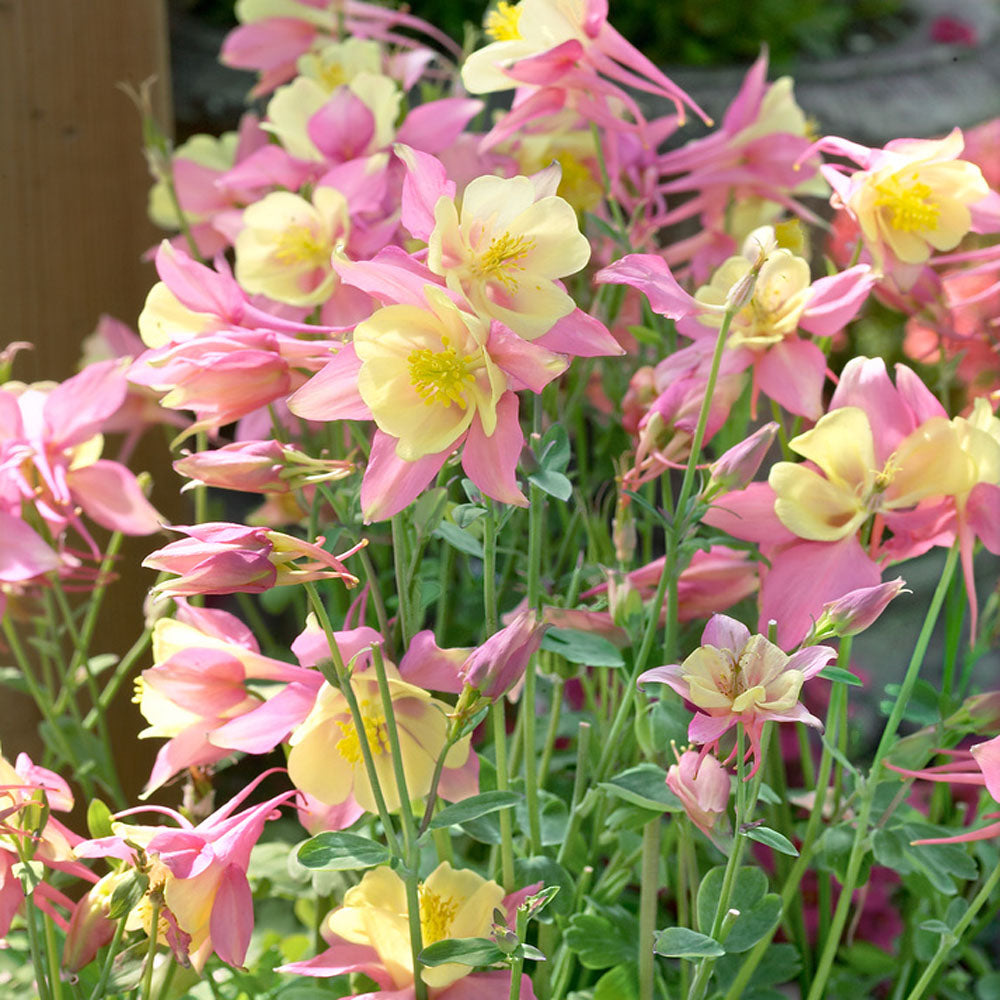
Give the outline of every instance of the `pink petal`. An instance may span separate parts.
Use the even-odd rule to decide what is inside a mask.
[[[831,543],[798,540],[773,557],[771,569],[764,578],[761,589],[761,612],[758,628],[765,633],[770,620],[777,620],[777,644],[786,650],[799,643],[821,614],[824,604],[858,588],[876,585],[880,580],[880,570],[863,549],[854,535],[840,541]]]
[[[471,651],[467,648],[443,649],[436,644],[433,631],[423,630],[414,637],[399,663],[400,676],[408,682],[429,690],[456,693],[461,691],[463,683],[458,671]]]
[[[26,523],[7,513],[0,511],[0,538],[4,539],[0,547],[0,580],[12,583],[28,580],[59,568],[62,564],[58,554]]]
[[[456,190],[455,182],[448,180],[445,166],[432,155],[399,143],[394,148],[396,154],[406,167],[406,173],[403,183],[401,206],[401,223],[417,239],[427,242],[435,226],[434,209],[440,197],[454,199]]]
[[[330,100],[310,117],[307,127],[308,136],[323,155],[337,161],[348,161],[363,154],[372,138],[375,126],[374,117],[370,109],[348,87],[339,87],[333,94]]]
[[[89,517],[108,529],[131,535],[146,535],[159,530],[163,522],[162,518],[145,497],[134,475],[125,467],[114,461],[99,460],[90,465],[70,470],[65,477],[75,499]]]
[[[462,465],[469,478],[485,493],[497,500],[519,506],[527,506],[529,502],[517,486],[516,470],[524,440],[518,418],[518,398],[515,393],[508,391],[502,395],[497,405],[497,423],[494,435],[487,437],[483,431],[481,422],[476,418],[470,427],[462,455]]]
[[[611,283],[631,285],[646,295],[654,312],[676,320],[700,311],[701,307],[694,298],[684,291],[673,276],[668,265],[661,257],[649,254],[629,254],[599,271],[595,277],[596,283]]]
[[[1000,555],[1000,487],[989,483],[982,482],[977,484],[968,495],[965,509],[966,521],[988,550],[995,555]]]
[[[736,96],[727,109],[722,122],[722,131],[734,135],[756,121],[767,86],[768,53],[765,49],[750,68],[745,77]]]
[[[727,650],[739,655],[746,645],[750,638],[749,629],[742,623],[723,614],[715,614],[708,622],[703,632],[701,639],[703,645],[709,645],[721,650]]]
[[[270,698],[259,707],[215,729],[210,736],[211,744],[227,751],[236,750],[253,754],[261,754],[269,752],[286,739],[293,729],[303,722],[314,705],[319,684],[313,687],[298,683],[292,683]],[[322,680],[317,674],[317,681]]]
[[[775,493],[767,483],[752,483],[745,490],[728,493],[715,500],[703,518],[704,523],[727,532],[734,537],[760,544],[777,545],[794,541],[797,537],[782,524],[774,512]]]
[[[817,421],[823,413],[822,389],[825,380],[826,360],[825,355],[815,343],[790,336],[771,347],[760,357],[755,366],[757,384],[761,391],[792,413]]]
[[[119,358],[88,365],[83,371],[56,386],[46,397],[43,410],[46,436],[61,447],[82,443],[101,431],[103,422],[122,406],[127,392],[127,382]]]
[[[990,740],[972,747],[971,753],[982,773],[986,788],[995,801],[1000,802],[1000,735]]]
[[[730,714],[719,716],[709,716],[699,712],[694,715],[689,725],[688,736],[691,741],[699,745],[705,745],[713,743],[726,731],[737,723],[737,718]]]
[[[483,108],[483,101],[476,99],[451,97],[432,101],[413,107],[396,133],[399,142],[427,153],[439,153],[448,149],[456,140],[468,124]]]
[[[342,281],[367,293],[385,304],[403,304],[426,308],[427,302],[423,289],[425,285],[430,284],[441,287],[439,279],[423,264],[398,247],[388,246],[369,261],[349,261],[343,258],[335,258],[333,262],[334,267]]]
[[[224,871],[218,885],[212,907],[210,921],[210,935],[215,952],[224,962],[236,967],[242,966],[249,944],[253,928],[253,898],[246,875],[237,865],[228,865]]]
[[[545,334],[535,340],[534,343],[556,352],[581,357],[616,356],[624,354],[625,350],[603,323],[577,307],[573,312],[557,321]]]
[[[396,455],[396,439],[376,429],[367,467],[362,481],[361,492],[361,502],[365,523],[388,518],[407,507],[426,487],[438,472],[451,452],[451,449],[410,462],[402,460]]]
[[[539,394],[545,386],[568,367],[567,357],[552,352],[534,342],[524,340],[498,321],[494,321],[491,325],[487,349],[487,353],[503,371],[512,377],[512,389],[526,388]]]
[[[866,300],[877,279],[868,265],[861,264],[841,273],[819,279],[812,284],[807,305],[799,323],[800,327],[817,336],[831,336],[839,331],[854,318]]]
[[[342,419],[347,420],[371,420],[371,413],[361,397],[357,387],[357,378],[362,364],[352,343],[342,348],[330,362],[288,398],[288,407],[295,415],[308,419],[325,421]]]

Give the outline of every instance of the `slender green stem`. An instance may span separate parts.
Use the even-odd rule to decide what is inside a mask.
[[[538,770],[539,774],[539,783],[544,785],[548,772],[562,714],[563,693],[565,684],[565,679],[557,678],[552,686],[550,701],[549,720],[543,746],[542,755]]]
[[[88,1000],[102,1000],[105,996],[106,985],[111,973],[115,957],[117,956],[129,914],[126,913],[116,924],[113,936],[108,948],[98,981]]]
[[[319,666],[327,682],[341,691],[347,702],[358,738],[359,746],[376,805],[390,849],[396,857],[403,857],[384,797],[375,765],[367,732],[350,677],[340,652],[328,614],[314,583],[308,581],[303,583],[310,606],[316,615],[326,637],[331,656],[332,664],[322,660]]]
[[[135,662],[145,651],[151,640],[151,631],[147,628],[134,643],[116,666],[110,678],[104,687],[96,705],[90,709],[84,719],[83,725],[85,729],[92,729],[102,714],[106,712],[121,686],[128,677]]]
[[[389,621],[377,575],[366,546],[360,550],[358,554],[368,586],[368,591],[374,605],[379,632],[387,641],[390,636]]]
[[[957,542],[950,551],[926,616],[898,695],[876,751],[858,814],[855,835],[838,903],[831,922],[830,931],[817,967],[817,972],[806,1000],[819,1000],[823,996],[848,915],[854,890],[866,850],[869,820],[883,760],[893,743],[899,725],[916,682],[958,558]]]
[[[509,1000],[519,1000],[521,991],[521,984],[524,959],[523,951],[519,948],[511,963],[511,979],[509,995]],[[520,906],[516,912],[516,933],[519,940],[522,944],[526,936],[527,922],[527,910]]]
[[[170,955],[157,995],[158,1000],[166,1000],[170,995],[170,989],[179,964]]]
[[[154,969],[154,963],[157,945],[159,918],[161,906],[159,899],[154,895],[151,899],[151,920],[148,945],[143,973],[141,996],[143,1000],[152,1000],[152,981]]]
[[[416,831],[392,699],[381,651],[378,646],[372,646],[372,654],[383,710],[400,806],[405,855],[403,875],[406,888],[411,951],[415,991],[417,1000],[427,1000],[427,986],[421,977],[419,956],[423,947],[419,895],[419,854]]]
[[[976,896],[950,934],[942,935],[936,952],[917,983],[908,995],[907,1000],[919,1000],[932,984],[940,969],[949,956],[953,955],[956,948],[972,921],[1000,882],[1000,866],[996,866],[991,873]]]
[[[497,791],[508,791],[510,787],[507,760],[506,731],[506,701],[502,698],[494,702],[490,709],[496,762]],[[501,882],[506,892],[513,892],[514,886],[513,827],[510,810],[504,809],[499,814],[501,841],[500,847],[501,863]]]
[[[411,603],[411,581],[407,573],[408,559],[408,549],[406,529],[402,514],[396,514],[391,520],[393,554],[398,600],[398,615],[401,639],[404,649],[408,647],[413,635],[413,625]]]
[[[659,889],[659,860],[662,817],[658,816],[644,825],[643,831],[639,913],[638,956],[638,1000],[653,1000],[654,974],[654,963],[653,938],[656,927],[657,905]]]
[[[59,950],[57,946],[52,917],[44,914],[43,923],[47,956],[49,967],[49,979],[53,1000],[62,1000],[63,995],[59,964]]]
[[[564,863],[571,842],[574,838],[585,813],[580,807],[583,800],[587,784],[591,730],[590,723],[582,721],[578,724],[577,737],[577,754],[573,788],[569,811],[570,821],[563,841],[557,855],[558,864]]]

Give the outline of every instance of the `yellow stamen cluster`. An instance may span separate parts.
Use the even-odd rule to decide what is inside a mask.
[[[362,700],[359,705],[360,712],[367,742],[374,757],[389,753],[389,743],[385,715],[373,706],[369,700]],[[353,765],[359,764],[363,759],[358,732],[353,721],[338,721],[337,723],[343,735],[336,745],[336,750],[344,760]]]
[[[876,207],[885,207],[890,209],[892,214],[891,223],[892,227],[903,232],[927,231],[937,229],[940,212],[940,207],[931,200],[932,191],[929,185],[920,181],[917,173],[913,172],[907,181],[898,174],[892,174],[884,181],[876,185],[878,196],[875,203]]]
[[[470,369],[470,365],[474,359],[471,355],[461,356],[449,343],[448,337],[441,337],[443,350],[435,352],[428,348],[416,349],[409,354],[408,363],[410,383],[427,406],[438,402],[448,405],[454,404],[462,409],[467,407],[465,392],[468,385],[476,380]]]
[[[507,0],[500,0],[495,9],[491,10],[485,20],[485,31],[488,36],[495,41],[512,41],[522,39],[519,28],[520,10],[517,4],[507,2]]]
[[[459,901],[453,897],[444,897],[428,889],[425,885],[421,884],[419,888],[419,906],[422,941],[425,946],[450,937],[451,926],[459,907]]]
[[[504,233],[503,235],[492,239],[486,251],[481,254],[476,263],[475,270],[479,276],[498,280],[510,294],[517,290],[518,283],[511,271],[525,271],[524,259],[536,244],[534,239]]]
[[[318,237],[307,225],[292,225],[279,236],[276,248],[272,255],[274,260],[282,264],[291,265],[306,261],[317,267],[328,264],[332,251],[330,244]]]

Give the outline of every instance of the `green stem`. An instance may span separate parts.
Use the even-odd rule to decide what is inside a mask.
[[[56,942],[52,918],[45,914],[43,921],[47,956],[49,967],[49,978],[53,1000],[62,1000],[63,993],[59,965],[59,953]]]
[[[899,725],[916,682],[953,573],[958,559],[957,542],[950,551],[926,616],[897,698],[876,751],[857,819],[857,826],[844,880],[826,943],[817,967],[817,972],[806,1000],[819,1000],[823,996],[844,927],[847,920],[853,894],[866,849],[869,820],[883,760],[893,743]]]
[[[83,722],[84,728],[89,730],[93,728],[102,714],[106,712],[121,686],[128,677],[135,662],[145,651],[151,640],[151,630],[146,629],[115,667],[111,677],[105,685],[96,705],[90,709]]]
[[[509,995],[509,1000],[519,1000],[521,991],[521,984],[524,959],[523,950],[519,947],[511,963],[511,981]],[[516,932],[519,942],[523,942],[526,936],[527,920],[527,910],[520,906],[516,912]]]
[[[358,554],[368,586],[368,590],[374,604],[379,633],[388,641],[390,634],[389,621],[382,594],[378,582],[378,577],[366,546],[360,550]]]
[[[942,935],[936,952],[917,983],[908,995],[907,1000],[919,1000],[931,985],[945,961],[954,951],[972,921],[1000,882],[1000,866],[996,866],[977,895],[950,934]]]
[[[497,791],[508,791],[510,786],[507,762],[506,729],[506,701],[502,698],[494,702],[490,709],[496,762]],[[512,817],[509,810],[505,809],[499,812],[501,842],[500,846],[501,864],[501,882],[506,893],[514,891],[514,869]]]
[[[106,985],[111,973],[114,960],[117,955],[129,914],[127,912],[116,924],[114,933],[108,948],[98,981],[88,1000],[103,1000],[106,994]]]
[[[327,661],[321,661],[319,667],[327,682],[341,691],[347,702],[358,739],[360,749],[376,805],[390,849],[396,857],[403,857],[384,797],[375,765],[367,732],[348,671],[344,664],[328,614],[314,583],[308,581],[303,583],[310,606],[316,615],[326,637],[331,656],[333,671]]]
[[[398,601],[398,615],[402,645],[404,649],[408,647],[413,636],[413,628],[411,602],[411,582],[408,577],[407,570],[408,561],[407,556],[408,550],[405,526],[402,513],[392,516],[391,524],[394,566],[396,578]]]
[[[638,1000],[653,1000],[654,976],[654,963],[653,938],[656,927],[657,906],[659,887],[659,857],[660,851],[661,817],[657,816],[643,827],[639,913],[638,957]]]
[[[143,971],[142,990],[141,994],[142,1000],[151,1000],[152,994],[152,981],[157,943],[159,917],[161,905],[158,899],[154,896],[151,903],[151,920],[149,942],[146,954],[145,966]]]

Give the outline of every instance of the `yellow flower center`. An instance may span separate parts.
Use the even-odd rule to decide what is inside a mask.
[[[320,81],[323,87],[331,92],[340,86],[348,82],[348,76],[342,64],[336,62],[324,63],[319,71],[320,75]]]
[[[487,16],[485,23],[485,33],[495,41],[509,41],[522,39],[519,28],[520,11],[517,4],[506,2],[506,0],[500,0],[495,9],[491,10]]]
[[[892,213],[891,226],[901,232],[909,232],[933,230],[937,228],[941,208],[930,199],[932,192],[930,186],[920,181],[915,171],[908,181],[895,174],[875,186],[878,196],[875,207],[888,207]]]
[[[374,757],[389,753],[389,743],[385,716],[381,711],[373,707],[369,700],[363,700],[358,704],[367,742]],[[347,722],[339,721],[337,723],[343,735],[336,745],[337,752],[351,765],[358,765],[363,759],[358,732],[352,720]]]
[[[459,907],[459,901],[452,897],[444,897],[428,889],[423,883],[419,888],[419,906],[422,942],[426,946],[449,937],[452,923]]]
[[[460,356],[454,348],[449,346],[449,338],[441,337],[443,350],[435,352],[428,348],[422,348],[412,351],[407,359],[411,384],[427,406],[439,402],[449,406],[453,403],[462,409],[466,408],[465,390],[476,378],[469,369],[475,359],[473,355]]]
[[[274,260],[283,265],[295,265],[301,263],[307,263],[315,267],[328,266],[333,247],[326,241],[317,237],[316,233],[306,225],[299,224],[291,226],[282,232],[272,255]]]
[[[493,238],[485,252],[479,257],[474,269],[479,276],[486,278],[492,278],[500,282],[510,294],[515,292],[518,285],[517,279],[513,276],[512,271],[523,271],[525,267],[523,260],[535,245],[534,239],[504,233],[502,236]]]
[[[140,704],[142,700],[144,691],[144,682],[141,676],[134,679],[133,686],[133,695],[131,701],[135,704]]]

